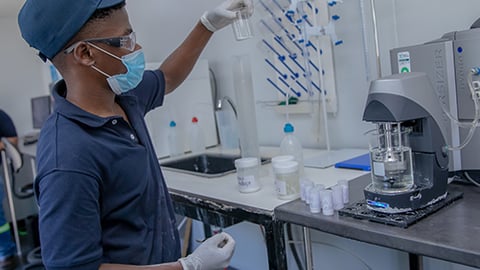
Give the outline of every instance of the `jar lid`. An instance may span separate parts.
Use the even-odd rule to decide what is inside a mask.
[[[276,156],[271,159],[272,164],[276,163],[276,162],[293,161],[295,160],[295,157],[292,155],[279,155],[281,156]]]
[[[236,159],[235,162],[235,167],[238,168],[245,168],[257,166],[259,164],[258,162],[258,158],[252,157],[247,157],[245,158]]]
[[[290,173],[298,171],[298,165],[299,165],[297,161],[285,161],[281,162],[277,162],[272,164],[275,172],[278,173]]]

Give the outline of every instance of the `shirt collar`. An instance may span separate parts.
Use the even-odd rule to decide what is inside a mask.
[[[53,94],[55,105],[55,112],[56,112],[71,120],[76,121],[91,127],[100,127],[104,125],[108,122],[113,118],[117,118],[121,116],[101,117],[88,112],[82,109],[65,99],[66,91],[66,84],[64,80],[61,80],[55,84],[53,90]],[[137,98],[134,96],[127,93],[116,97],[117,102],[123,107],[128,116],[127,107],[130,106],[135,106],[137,102]]]

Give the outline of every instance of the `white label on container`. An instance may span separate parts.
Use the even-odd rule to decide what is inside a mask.
[[[384,177],[385,175],[385,170],[384,163],[378,162],[373,162],[373,169],[374,175],[380,176]]]
[[[238,183],[241,189],[244,189],[249,188],[253,186],[256,186],[255,176],[251,175],[247,176],[241,177],[236,178],[238,179]]]
[[[280,181],[276,180],[275,182],[276,190],[277,194],[282,195],[287,195],[287,186],[286,182],[282,181]]]

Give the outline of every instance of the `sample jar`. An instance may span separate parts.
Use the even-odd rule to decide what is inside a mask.
[[[248,39],[253,37],[251,24],[250,21],[249,17],[250,15],[247,8],[243,8],[235,11],[236,13],[236,18],[233,22],[233,25],[232,23],[234,33],[236,40],[240,41],[243,40]]]
[[[278,198],[287,200],[292,199],[297,199],[300,195],[299,173],[298,168],[298,162],[294,161],[285,161],[283,162],[277,162],[272,165],[274,170],[276,191]]]
[[[237,172],[237,179],[238,183],[239,191],[243,193],[247,193],[254,192],[260,190],[261,186],[259,180],[259,163],[258,158],[252,157],[246,157],[248,158],[243,158],[235,160],[235,165]]]

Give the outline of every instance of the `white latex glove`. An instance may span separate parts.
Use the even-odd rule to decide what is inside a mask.
[[[253,9],[254,9],[252,0],[227,0],[211,11],[206,11],[201,17],[200,19],[202,23],[206,28],[212,32],[219,30],[230,24],[235,20],[236,16],[236,11],[246,9],[248,16],[251,16],[253,13]]]
[[[229,234],[222,232],[211,237],[204,241],[193,253],[188,256],[184,258],[180,258],[179,260],[184,270],[216,270],[227,268],[234,251],[235,245],[235,241]]]

